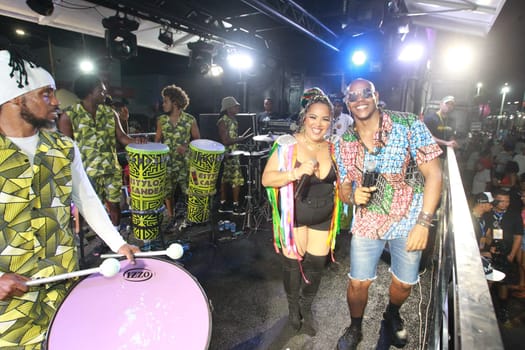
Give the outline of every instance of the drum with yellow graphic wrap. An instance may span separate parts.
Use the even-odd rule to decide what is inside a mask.
[[[200,223],[208,221],[210,209],[210,197],[216,193],[216,184],[222,160],[224,156],[225,148],[222,144],[208,139],[199,139],[190,142],[189,186],[187,191],[188,199],[187,220],[191,222]]]
[[[131,196],[131,213],[133,233],[137,239],[146,240],[150,240],[156,238],[160,231],[160,227],[162,216],[164,210],[166,167],[169,149],[166,145],[159,143],[148,143],[146,144],[129,144],[126,148],[128,155]]]

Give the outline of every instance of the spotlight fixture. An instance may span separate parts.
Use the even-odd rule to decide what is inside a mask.
[[[125,15],[122,18],[117,11],[117,15],[102,19],[102,25],[106,28],[105,34],[106,44],[110,58],[126,59],[137,56],[137,41],[136,36],[131,32],[138,29],[139,25],[137,21],[130,19]]]
[[[190,60],[189,67],[194,69],[203,75],[208,73],[212,65],[212,59],[214,48],[214,46],[201,40],[200,41],[188,43],[187,46],[190,50]]]
[[[51,0],[27,0],[26,3],[30,9],[39,14],[45,16],[49,16],[53,13],[54,9],[53,1]]]
[[[224,71],[222,67],[221,66],[216,64],[212,64],[210,69],[210,73],[213,77],[217,77],[223,74]]]
[[[166,26],[164,27],[159,29],[159,31],[158,40],[169,47],[172,47],[174,42],[173,39],[173,33],[168,26]]]

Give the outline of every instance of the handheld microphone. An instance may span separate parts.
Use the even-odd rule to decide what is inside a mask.
[[[304,174],[303,174],[300,179],[296,188],[294,196],[295,199],[298,199],[302,192],[304,187],[309,185],[311,177],[310,175]],[[314,159],[310,160],[314,163],[314,167],[317,166],[318,163],[316,159]]]
[[[110,108],[113,104],[113,100],[111,96],[109,95],[105,95],[104,101],[103,104],[107,106],[110,106]]]
[[[364,166],[365,166],[365,170],[363,174],[362,186],[365,187],[370,187],[375,186],[377,178],[376,168],[376,164],[375,160],[366,160]]]

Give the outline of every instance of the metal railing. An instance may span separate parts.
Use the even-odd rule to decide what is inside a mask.
[[[432,301],[433,313],[432,322],[429,326],[429,337],[427,345],[428,349],[504,349],[488,286],[484,273],[468,205],[464,191],[454,150],[449,146],[443,170],[444,177],[441,208],[438,214],[438,220],[435,250],[434,272],[433,279],[434,297]]]

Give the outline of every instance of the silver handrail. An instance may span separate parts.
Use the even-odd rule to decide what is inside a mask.
[[[428,343],[428,349],[504,349],[488,286],[484,273],[470,212],[464,191],[454,150],[450,146],[447,150],[447,157],[444,163],[444,177],[441,209],[438,218],[436,245],[437,249],[436,270],[434,271],[435,291],[433,303],[433,325],[430,325],[430,337]]]

